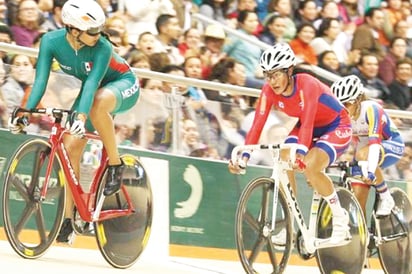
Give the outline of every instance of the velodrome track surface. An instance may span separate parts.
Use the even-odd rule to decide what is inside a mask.
[[[0,241],[0,257],[1,273],[4,274],[14,273],[23,274],[41,273],[46,274],[50,273],[57,274],[96,273],[103,274],[108,273],[112,274],[117,273],[128,274],[126,273],[155,274],[234,274],[242,274],[244,272],[239,262],[173,257],[160,258],[143,256],[131,268],[125,269],[116,269],[110,266],[103,258],[98,250],[56,246],[52,246],[46,254],[36,260],[24,259],[17,255],[6,241]],[[288,274],[316,274],[320,271],[315,267],[289,265],[285,273]],[[380,270],[368,270],[361,272],[364,274],[379,274],[384,272]]]

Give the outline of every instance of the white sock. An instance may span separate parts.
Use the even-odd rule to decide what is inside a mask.
[[[344,215],[344,211],[340,203],[339,198],[335,190],[330,195],[323,197],[326,200],[332,211],[333,216],[342,216]]]
[[[383,199],[387,198],[390,199],[391,197],[390,191],[389,190],[385,190],[387,191],[381,192],[379,194],[380,198]]]

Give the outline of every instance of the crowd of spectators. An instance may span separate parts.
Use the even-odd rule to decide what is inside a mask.
[[[288,42],[303,64],[315,65],[341,76],[357,74],[368,89],[368,96],[378,100],[387,107],[404,110],[411,110],[412,48],[412,25],[411,4],[409,0],[364,1],[348,0],[182,0],[96,0],[106,12],[107,20],[105,31],[115,46],[116,52],[128,60],[132,67],[222,83],[260,89],[265,80],[259,67],[259,58],[263,49],[258,44],[262,42],[271,45],[277,42]],[[243,142],[247,127],[241,126],[253,110],[255,99],[223,92],[141,78],[141,100],[130,112],[116,118],[119,143],[157,150],[221,159],[226,159],[232,147]],[[66,0],[0,0],[0,42],[36,48],[43,33],[64,27],[61,18],[61,9]],[[29,94],[35,68],[35,59],[0,52],[1,63],[0,76],[0,123],[5,126],[9,110],[24,103],[24,98]],[[195,19],[194,13],[199,13],[218,22],[210,24]],[[289,119],[274,111],[276,123],[272,126],[288,123]],[[172,143],[173,126],[180,127],[178,143]],[[70,100],[56,99],[62,97],[56,94],[53,103],[67,104]],[[241,36],[226,32],[221,24],[236,30]],[[52,72],[59,74],[59,67],[56,63]],[[320,79],[330,85],[330,79]],[[47,127],[47,122],[37,128]]]

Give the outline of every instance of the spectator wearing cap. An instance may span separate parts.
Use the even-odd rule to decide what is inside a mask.
[[[201,56],[203,68],[202,69],[202,78],[207,79],[210,74],[212,67],[222,59],[228,55],[223,51],[224,42],[225,44],[226,34],[223,28],[219,25],[211,24],[206,27],[204,34],[204,46],[201,50]]]
[[[270,0],[270,1],[268,5],[268,14],[263,21],[263,25],[267,24],[266,22],[269,18],[275,14],[277,14],[280,16],[284,17],[286,22],[286,29],[283,38],[284,41],[288,42],[294,38],[296,34],[296,25],[294,21],[292,19],[292,4],[291,0]]]
[[[277,42],[284,42],[284,37],[287,26],[287,18],[276,13],[274,13],[268,17],[266,21],[264,21],[264,29],[262,33],[260,34],[258,38],[263,42],[268,44],[271,45],[275,44]]]

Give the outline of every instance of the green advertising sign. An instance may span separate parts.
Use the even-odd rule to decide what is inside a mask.
[[[270,169],[261,167],[249,167],[246,174],[242,176],[230,174],[227,168],[227,162],[187,157],[175,156],[163,153],[122,147],[121,152],[133,154],[142,158],[152,184],[154,204],[154,219],[153,226],[159,226],[158,231],[169,231],[169,244],[200,246],[198,247],[235,248],[234,233],[234,225],[236,208],[241,191],[250,180],[259,176],[270,176]],[[26,135],[13,135],[6,131],[0,131],[0,138],[2,142],[0,149],[0,168],[3,182],[4,172],[8,162],[15,149],[25,140],[34,136]],[[303,179],[303,176],[298,176],[298,198],[301,203],[302,212],[305,216],[309,209],[312,190]],[[406,184],[396,184],[405,189]],[[3,183],[0,186],[1,194],[3,187]],[[1,216],[0,225],[4,224]]]

